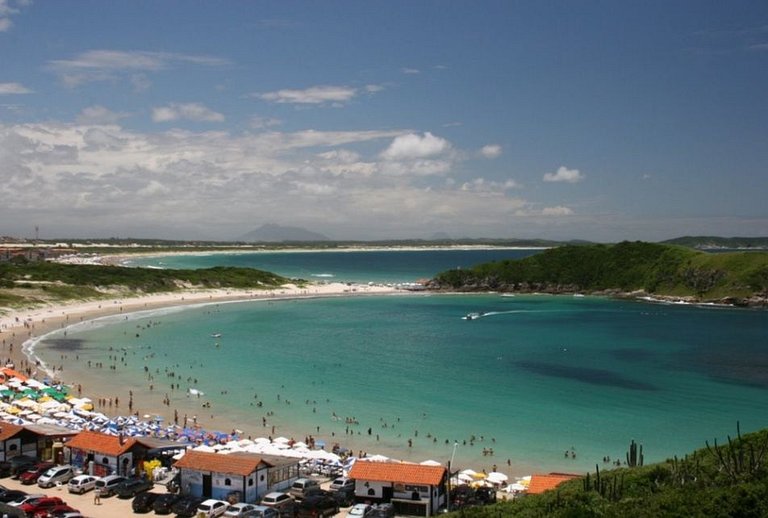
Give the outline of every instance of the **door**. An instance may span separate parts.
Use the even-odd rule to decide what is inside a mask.
[[[206,498],[210,498],[212,494],[212,474],[203,474],[203,489],[202,496]]]

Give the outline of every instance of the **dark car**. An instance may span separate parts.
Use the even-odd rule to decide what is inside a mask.
[[[495,489],[491,488],[484,487],[476,488],[475,495],[475,500],[482,505],[487,505],[491,504],[496,503],[497,497]]]
[[[154,504],[158,497],[162,496],[161,494],[145,491],[136,495],[132,502],[132,510],[136,513],[147,513],[153,510]]]
[[[131,478],[122,482],[116,486],[114,491],[118,498],[125,499],[132,498],[142,492],[147,491],[155,485],[152,482],[145,478]]]
[[[36,483],[39,477],[49,469],[55,465],[51,462],[43,462],[35,465],[30,468],[22,473],[20,473],[18,478],[21,484],[26,485],[31,485]]]
[[[22,496],[29,494],[27,492],[20,490],[16,490],[10,489],[0,494],[0,502],[7,503],[17,499]]]
[[[181,495],[174,493],[167,493],[165,494],[160,494],[155,500],[152,506],[155,513],[161,515],[171,514],[173,506],[181,497]]]
[[[329,516],[333,516],[339,512],[339,503],[331,496],[325,495],[313,494],[304,498],[298,506],[298,516],[301,518],[312,518]]]
[[[189,495],[184,495],[172,505],[172,512],[174,513],[179,517],[190,518],[196,516],[199,505],[206,500],[206,498]]]

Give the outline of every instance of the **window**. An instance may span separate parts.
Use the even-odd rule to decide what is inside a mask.
[[[231,480],[230,478],[225,478],[224,483],[225,486],[230,486],[232,485]]]
[[[254,485],[254,480],[253,478],[249,478],[248,481],[248,486],[250,487]],[[262,481],[263,479],[263,474],[262,476]]]

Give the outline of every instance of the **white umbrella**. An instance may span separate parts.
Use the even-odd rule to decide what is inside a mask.
[[[468,468],[469,469],[465,469],[460,472],[462,474],[469,475],[470,477],[474,477],[477,473],[477,472],[473,470]]]
[[[442,465],[440,462],[432,460],[427,460],[420,462],[420,465],[431,466],[440,466]]]
[[[364,458],[368,461],[379,462],[384,462],[389,460],[389,458],[383,455],[378,454],[370,456]]]
[[[487,475],[487,480],[494,483],[502,483],[507,481],[508,480],[508,476],[502,473],[498,472],[492,472]]]

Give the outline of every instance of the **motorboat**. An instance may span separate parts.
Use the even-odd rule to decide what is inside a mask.
[[[478,319],[483,316],[483,313],[475,312],[471,312],[469,313],[462,318],[465,320],[473,320]]]

